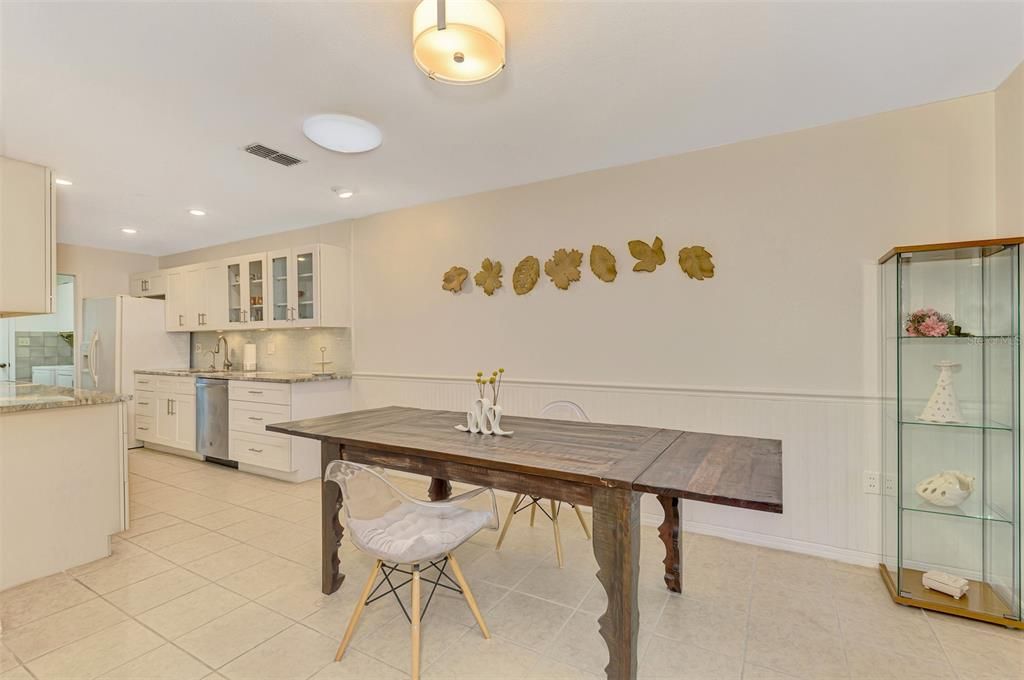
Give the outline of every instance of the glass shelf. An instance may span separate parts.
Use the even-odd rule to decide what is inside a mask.
[[[958,506],[952,507],[937,506],[915,496],[916,500],[904,505],[901,509],[905,512],[926,513],[974,520],[1000,522],[1012,524],[1013,519],[998,512],[992,512],[984,513],[977,507],[966,511]]]
[[[902,418],[898,421],[900,425],[904,425],[949,428],[947,427],[984,430],[1013,431],[1013,427],[1009,425],[992,421],[988,423],[974,422],[969,421],[961,423],[942,423],[932,422],[915,419]]]

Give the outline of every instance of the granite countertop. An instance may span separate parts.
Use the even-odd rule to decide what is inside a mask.
[[[130,400],[132,396],[83,389],[48,385],[0,383],[0,414],[43,409],[116,403]]]
[[[253,372],[216,370],[212,371],[205,371],[201,369],[136,369],[135,374],[178,377],[209,378],[262,382],[285,383],[298,383],[351,378],[351,376],[337,373],[317,374],[310,372],[257,371]]]

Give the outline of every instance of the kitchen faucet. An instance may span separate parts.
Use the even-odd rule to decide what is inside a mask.
[[[225,335],[219,335],[217,342],[217,347],[214,353],[219,353],[220,351],[221,341],[223,341],[224,347],[224,357],[222,365],[222,369],[225,371],[229,371],[233,365],[229,358],[229,348]]]

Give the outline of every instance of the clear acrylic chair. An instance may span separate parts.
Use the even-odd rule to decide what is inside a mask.
[[[548,508],[544,507],[542,498],[537,496],[517,494],[510,509],[494,550],[500,550],[502,544],[516,514],[529,508],[530,512],[530,526],[534,527],[537,508],[550,519],[553,526],[557,561],[560,568],[564,566],[560,529],[558,521],[562,503],[552,500],[548,500]],[[579,404],[569,401],[555,401],[546,405],[539,413],[539,417],[544,418],[585,422],[591,422]],[[579,519],[587,539],[591,539],[591,533],[581,510],[574,503],[569,503]]]
[[[420,622],[437,588],[447,588],[463,595],[485,639],[490,636],[474,597],[454,555],[453,551],[481,530],[498,528],[497,506],[493,491],[487,488],[479,488],[444,501],[430,502],[412,498],[395,486],[380,469],[340,460],[328,464],[324,480],[337,483],[341,490],[347,535],[358,549],[377,559],[360,596],[334,660],[341,661],[366,605],[390,593],[394,595],[411,625],[412,651],[411,676],[415,679],[419,678],[420,655]],[[411,606],[407,611],[397,591],[411,582]],[[421,609],[421,580],[433,585]],[[421,568],[434,570],[434,581],[421,573]],[[391,577],[397,573],[410,577],[401,583]],[[445,573],[449,564],[455,579]],[[378,574],[383,576],[375,588]]]

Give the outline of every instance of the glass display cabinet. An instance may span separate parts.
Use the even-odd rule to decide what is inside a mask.
[[[896,247],[880,258],[883,416],[882,431],[882,576],[895,602],[1020,628],[1021,623],[1020,304],[1021,238]]]

